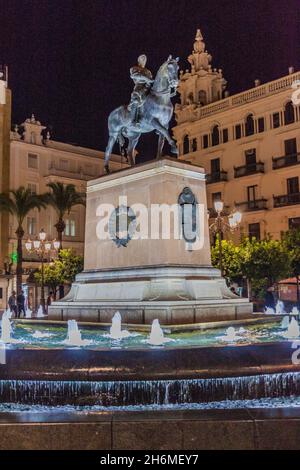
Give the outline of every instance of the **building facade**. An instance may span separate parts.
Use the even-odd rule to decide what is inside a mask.
[[[256,79],[253,88],[231,96],[226,91],[226,82],[221,69],[216,69],[211,66],[212,57],[207,53],[201,31],[197,30],[193,51],[188,60],[191,66],[189,70],[181,72],[179,89],[181,101],[176,107],[177,126],[173,130],[179,149],[179,158],[204,167],[207,175],[207,184],[208,206],[213,217],[214,200],[223,199],[225,209],[229,212],[235,208],[239,209],[243,214],[241,229],[244,234],[258,238],[263,238],[269,235],[277,239],[281,237],[281,232],[293,227],[300,227],[300,106],[293,103],[292,96],[300,76],[300,72],[295,72],[291,66],[287,75],[263,85]]]
[[[33,193],[40,194],[50,191],[46,184],[52,182],[61,182],[65,184],[74,184],[77,191],[85,193],[87,181],[104,174],[104,152],[52,140],[47,128],[32,116],[19,126],[15,126],[15,130],[11,131],[10,113],[7,118],[9,133],[6,139],[9,161],[5,161],[7,176],[1,190],[15,189],[21,186],[29,188]],[[23,269],[24,267],[23,286],[26,294],[30,300],[30,305],[34,307],[38,302],[39,295],[33,283],[28,281],[31,273],[40,267],[40,260],[34,255],[26,252],[25,241],[29,238],[33,240],[37,237],[41,229],[45,230],[48,239],[53,240],[58,236],[54,226],[57,221],[57,216],[55,211],[51,206],[44,210],[30,212],[24,222]],[[10,266],[11,275],[5,274],[5,264],[7,260],[12,263],[16,254],[17,240],[15,232],[17,228],[16,221],[13,216],[6,216],[5,228],[6,232],[3,231],[3,239],[7,241],[2,246],[0,262],[3,275],[0,279],[0,288],[3,294],[0,300],[0,309],[6,308],[7,297],[15,286],[14,265]],[[83,255],[84,247],[85,207],[76,205],[65,219],[66,227],[63,237],[63,248],[70,248],[77,254]],[[111,162],[111,170],[115,171],[129,165],[119,155],[112,155]]]
[[[9,186],[10,151],[11,108],[11,92],[8,86],[8,68],[0,65],[0,192],[8,192]],[[7,257],[8,251],[8,243],[9,233],[8,229],[9,221],[9,217],[7,213],[0,213],[0,309],[6,302],[6,295],[8,286],[10,282],[11,276],[9,273],[9,258]]]

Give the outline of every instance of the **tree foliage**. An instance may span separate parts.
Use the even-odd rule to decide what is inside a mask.
[[[83,257],[74,254],[72,250],[68,249],[62,249],[59,254],[58,258],[51,263],[44,265],[44,283],[55,293],[59,285],[66,284],[70,284],[74,281],[77,274],[83,270]],[[40,286],[41,282],[41,272],[40,270],[35,273],[35,279]]]
[[[262,297],[268,287],[291,275],[292,267],[292,258],[291,251],[283,241],[273,240],[269,238],[259,241],[254,238],[245,238],[239,246],[235,246],[231,240],[222,240],[222,264],[225,277],[230,281],[234,281],[245,278],[249,281],[253,293],[255,297]],[[217,239],[216,244],[212,249],[212,262],[214,266],[218,267],[219,257],[219,248]]]

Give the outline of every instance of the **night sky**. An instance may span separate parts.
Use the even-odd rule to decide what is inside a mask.
[[[208,51],[213,55],[213,67],[222,68],[231,94],[252,87],[254,79],[260,78],[262,82],[269,81],[287,73],[290,65],[300,70],[300,0],[132,0],[0,0],[0,63],[9,64],[9,83],[13,93],[13,123],[20,123],[33,112],[42,123],[52,125],[55,139],[100,149],[105,149],[107,136],[106,120],[109,112],[116,107],[129,101],[132,85],[129,75],[129,67],[134,65],[139,54],[146,53],[148,57],[148,66],[154,73],[170,54],[180,57],[180,68],[188,68],[186,58],[191,51],[197,26],[202,30]],[[151,157],[156,149],[153,139],[143,137],[143,142],[138,148],[142,159]]]

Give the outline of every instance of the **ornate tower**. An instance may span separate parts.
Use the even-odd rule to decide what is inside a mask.
[[[192,52],[188,57],[188,61],[191,65],[190,70],[181,71],[180,76],[180,81],[179,92],[181,96],[181,105],[177,105],[176,110],[176,114],[180,119],[180,114],[184,109],[186,107],[191,107],[194,109],[219,100],[223,98],[223,91],[225,90],[227,82],[223,77],[222,69],[211,68],[212,56],[206,51],[204,39],[199,28],[196,33],[196,34]]]

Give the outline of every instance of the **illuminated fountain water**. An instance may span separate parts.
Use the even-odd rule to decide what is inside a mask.
[[[25,313],[25,317],[28,318],[32,318],[32,310],[28,308],[27,308]]]
[[[40,305],[37,312],[37,318],[42,318],[46,316],[44,313],[42,305]]]
[[[154,319],[152,323],[150,335],[147,341],[148,343],[152,345],[159,346],[172,340],[164,337],[164,333],[161,327],[158,319]]]
[[[68,320],[68,328],[67,339],[63,343],[72,346],[85,346],[90,345],[91,341],[82,339],[80,329],[79,331],[78,325],[76,320]]]
[[[226,331],[225,335],[220,338],[222,341],[229,342],[234,342],[240,339],[241,339],[241,337],[237,335],[236,331],[234,327],[228,327]],[[240,331],[240,333],[246,332],[244,331]]]
[[[286,313],[285,311],[285,307],[283,302],[279,300],[278,300],[276,304],[275,309],[276,314],[277,314],[281,315]]]
[[[299,337],[300,335],[300,330],[298,321],[294,318],[292,318],[290,323],[289,323],[287,331],[284,333],[283,334],[284,337],[290,339],[294,339]]]
[[[32,335],[33,338],[38,339],[49,338],[53,335],[51,333],[43,332],[42,332],[38,330],[36,330]]]
[[[1,336],[0,341],[3,343],[11,343],[12,341],[11,335],[12,331],[10,317],[6,310],[3,314],[2,318],[1,327]]]
[[[122,330],[122,327],[121,322],[122,324],[121,316],[119,312],[116,312],[113,317],[112,320],[112,325],[110,329],[110,333],[109,336],[113,339],[118,340],[129,337],[131,335],[129,331],[125,330]]]
[[[12,311],[9,309],[7,309],[3,314],[3,316],[5,316],[10,319],[12,318]]]
[[[281,323],[281,328],[283,329],[287,329],[289,325],[290,321],[290,319],[288,315],[285,315],[282,320]]]
[[[265,310],[265,314],[269,315],[273,315],[275,314],[275,310],[274,309],[270,307],[266,307]]]
[[[295,316],[299,316],[299,312],[300,313],[297,307],[295,306],[292,308],[291,315]]]

